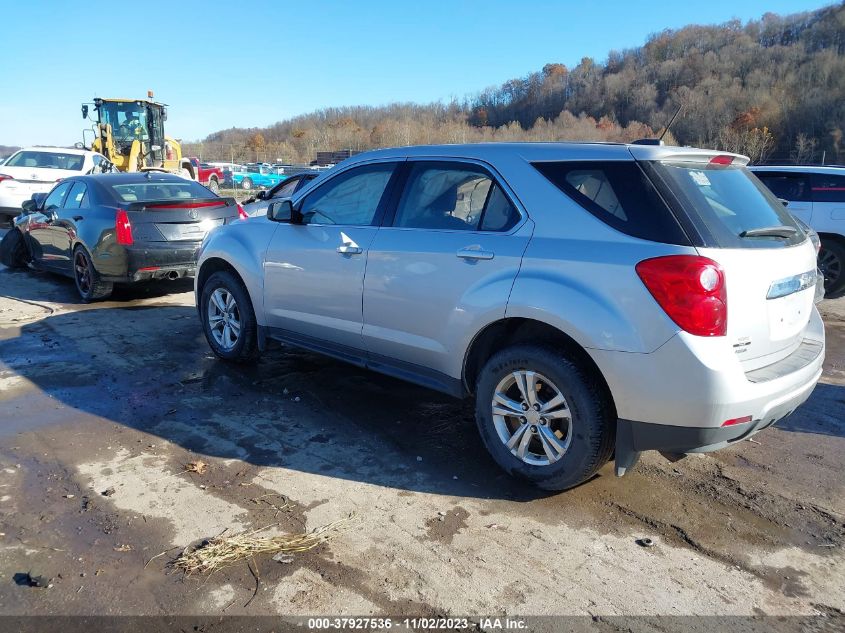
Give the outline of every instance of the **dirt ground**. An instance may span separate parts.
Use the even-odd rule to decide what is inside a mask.
[[[626,478],[614,478],[610,464],[592,481],[564,494],[544,494],[513,482],[499,472],[479,445],[469,404],[311,354],[285,348],[267,353],[255,368],[234,367],[214,360],[201,332],[189,282],[121,289],[110,302],[81,305],[71,281],[46,274],[0,271],[0,614],[357,614],[519,614],[528,615],[835,614],[845,610],[845,477],[845,298],[821,303],[828,339],[826,372],[809,402],[775,428],[721,452],[671,463],[651,453]],[[352,515],[348,529],[330,541],[283,564],[266,556],[205,576],[184,577],[170,563],[188,544],[220,533],[268,527],[280,533],[310,529]],[[25,574],[50,578],[50,588],[28,587]],[[186,472],[185,465],[199,459],[210,464],[205,474]],[[636,544],[644,536],[656,541],[652,548]]]

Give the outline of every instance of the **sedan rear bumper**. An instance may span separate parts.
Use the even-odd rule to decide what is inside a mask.
[[[191,277],[195,275],[197,259],[201,242],[147,243],[136,243],[125,248],[127,265],[125,275],[103,276],[103,280],[118,283],[123,283],[144,281],[156,279],[175,279],[183,277]]]

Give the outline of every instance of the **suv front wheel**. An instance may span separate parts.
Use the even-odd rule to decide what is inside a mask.
[[[583,367],[550,348],[527,345],[505,348],[490,358],[479,375],[476,392],[476,421],[485,446],[499,466],[512,475],[526,479],[547,490],[564,490],[575,486],[592,477],[609,459],[615,439],[615,421],[612,407],[602,385]]]
[[[204,332],[208,342],[214,353],[223,360],[240,363],[253,361],[258,358],[257,325],[252,305],[247,290],[236,276],[228,271],[218,271],[211,275],[202,288],[200,310]]]

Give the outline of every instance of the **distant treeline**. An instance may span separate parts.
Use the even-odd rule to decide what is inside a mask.
[[[845,2],[814,11],[784,17],[769,13],[743,26],[738,20],[715,26],[689,26],[652,35],[643,47],[611,52],[603,64],[586,57],[573,69],[554,62],[525,77],[514,79],[460,101],[424,105],[406,104],[329,108],[257,129],[232,128],[211,134],[202,143],[186,143],[188,153],[219,159],[309,162],[318,150],[357,149],[414,144],[530,140],[568,140],[627,141],[659,133],[680,105],[681,112],[666,139],[678,143],[746,153],[759,162],[774,159],[806,162],[845,163],[842,133],[845,128]]]

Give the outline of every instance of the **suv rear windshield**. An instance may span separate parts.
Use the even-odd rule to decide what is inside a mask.
[[[726,248],[772,248],[795,245],[807,238],[775,195],[745,168],[740,166],[693,162],[677,162],[666,161],[645,163],[646,169],[652,171],[652,178],[668,188],[667,199],[674,199],[683,214],[692,222],[705,245]],[[748,231],[786,226],[787,237],[772,235],[743,235]]]
[[[613,228],[634,237],[659,242],[683,245],[690,245],[690,241],[670,209],[637,163],[631,161],[579,161],[537,162],[531,164],[552,183],[590,213]]]
[[[143,182],[110,185],[117,198],[126,202],[137,202],[207,198],[217,197],[203,186],[193,181],[184,180],[180,182],[173,181]]]

